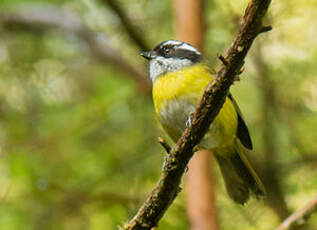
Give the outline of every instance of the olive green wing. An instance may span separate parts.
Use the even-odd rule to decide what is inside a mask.
[[[244,122],[242,114],[238,106],[238,105],[232,96],[230,92],[228,95],[228,97],[234,106],[236,111],[237,111],[238,119],[237,136],[241,142],[246,148],[251,150],[253,147],[251,139],[246,123]]]

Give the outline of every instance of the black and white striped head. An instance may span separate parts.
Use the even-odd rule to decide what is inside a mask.
[[[150,51],[141,52],[141,56],[149,60],[149,73],[153,83],[154,83],[157,78],[169,72],[173,72],[190,66],[201,61],[202,57],[201,53],[194,47],[184,42],[177,40],[168,40],[161,43],[155,47]]]

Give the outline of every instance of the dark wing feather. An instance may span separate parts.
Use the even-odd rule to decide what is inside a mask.
[[[238,119],[237,135],[242,144],[247,148],[251,150],[253,147],[249,132],[247,127],[246,124],[243,119],[242,114],[236,102],[233,98],[230,92],[228,96],[234,106],[236,111],[237,111]]]

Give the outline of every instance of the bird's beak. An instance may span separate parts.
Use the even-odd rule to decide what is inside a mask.
[[[148,60],[150,60],[156,57],[157,56],[156,52],[152,51],[144,51],[140,53],[141,56]]]

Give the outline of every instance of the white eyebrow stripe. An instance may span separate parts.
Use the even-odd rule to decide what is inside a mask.
[[[183,44],[183,42],[176,40],[169,40],[167,41],[160,46],[170,45],[179,46]]]
[[[179,48],[192,51],[198,55],[202,55],[201,54],[197,49],[192,46],[185,43],[184,43],[180,46],[179,47]]]

